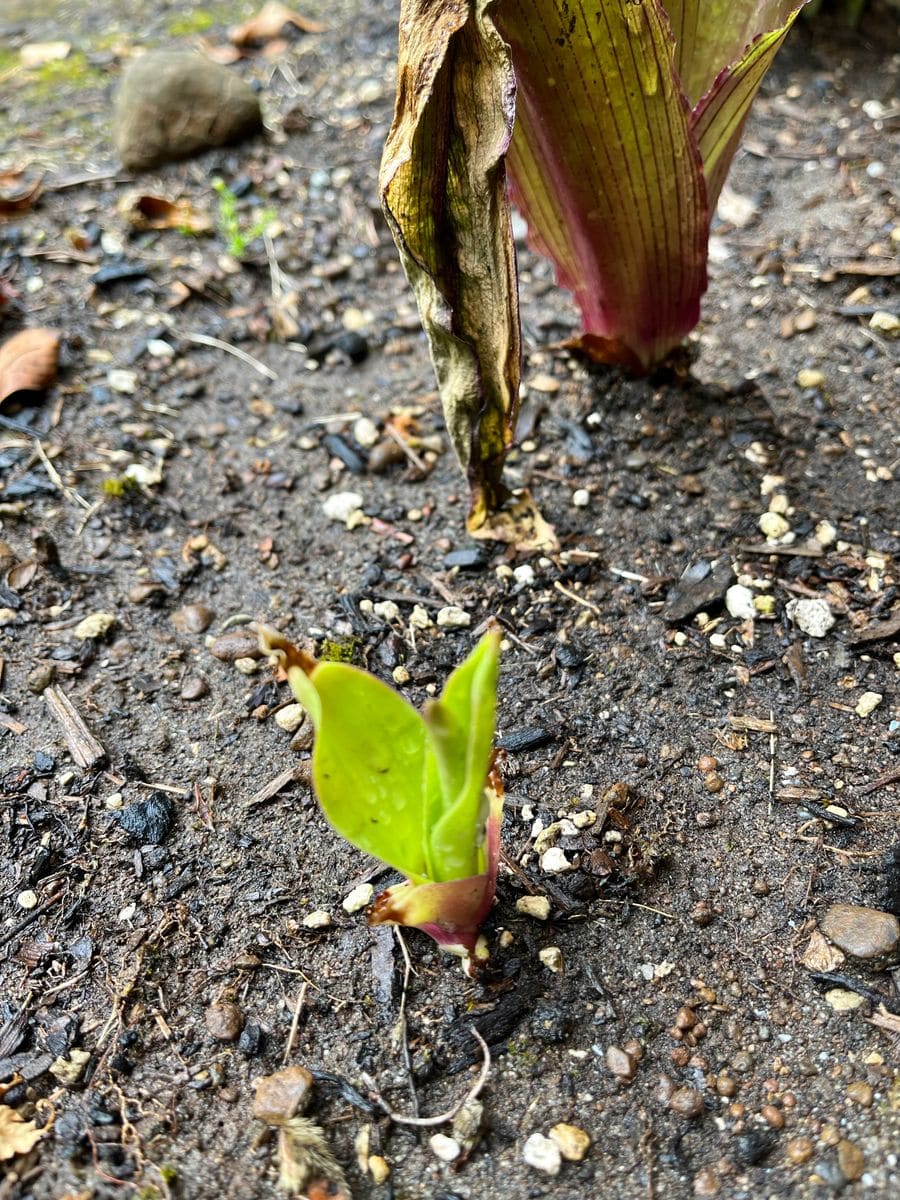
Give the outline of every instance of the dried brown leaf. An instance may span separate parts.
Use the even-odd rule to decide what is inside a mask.
[[[304,33],[318,33],[327,28],[321,23],[307,19],[276,0],[272,0],[250,19],[229,31],[229,38],[236,46],[245,46],[261,44],[280,37],[286,26],[293,26]]]
[[[212,231],[212,223],[208,215],[197,211],[188,199],[172,201],[160,196],[149,194],[132,194],[125,197],[119,207],[122,216],[134,229],[145,230],[177,229],[192,234],[204,234]]]
[[[0,1105],[0,1161],[28,1153],[43,1136],[44,1130],[38,1129],[33,1121],[26,1121],[13,1109],[5,1105]]]
[[[58,361],[60,336],[57,331],[43,328],[25,330],[9,339],[0,349],[0,404],[15,393],[23,391],[41,392],[50,386],[56,378]]]
[[[814,930],[811,935],[809,942],[801,957],[801,961],[808,970],[815,972],[829,972],[837,970],[846,960],[843,952],[831,945],[820,931]]]
[[[11,567],[7,573],[5,581],[7,586],[14,591],[21,591],[27,588],[34,578],[37,571],[37,561],[33,560],[26,560]]]

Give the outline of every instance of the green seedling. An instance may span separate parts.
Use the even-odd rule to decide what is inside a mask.
[[[236,259],[241,259],[253,241],[264,234],[277,215],[273,209],[263,209],[251,224],[243,221],[239,209],[237,196],[221,178],[214,178],[210,183],[218,198],[217,213],[217,225],[220,233],[226,243],[228,255]]]
[[[318,801],[332,826],[349,842],[400,871],[407,881],[378,895],[368,913],[371,924],[391,923],[423,929],[443,948],[472,960],[481,956],[478,931],[492,904],[495,889],[502,810],[502,785],[492,765],[500,634],[490,630],[450,676],[439,699],[427,703],[421,713],[384,682],[358,668],[342,662],[317,661],[269,627],[259,627],[260,646],[283,667],[295,697],[311,717],[316,733],[311,774]]]

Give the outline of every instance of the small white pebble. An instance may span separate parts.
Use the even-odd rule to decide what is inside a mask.
[[[761,531],[769,540],[776,540],[785,536],[790,530],[790,525],[781,514],[769,511],[761,515],[758,523]]]
[[[422,630],[432,627],[433,623],[427,611],[422,605],[416,604],[411,613],[408,622],[411,628]]]
[[[551,1176],[559,1175],[562,1161],[561,1152],[557,1143],[539,1133],[534,1133],[528,1137],[524,1145],[522,1154],[524,1162],[529,1166]]]
[[[576,489],[572,494],[571,501],[574,507],[585,508],[590,504],[590,494],[587,489]]]
[[[249,676],[257,672],[263,664],[261,660],[257,660],[249,657],[243,657],[234,660],[234,666],[241,674]]]
[[[108,372],[107,377],[107,383],[111,390],[123,394],[133,394],[137,389],[137,376],[135,372],[121,369],[113,369]]]
[[[817,369],[803,369],[798,372],[796,379],[798,385],[804,389],[822,388],[826,382],[826,378],[823,372]]]
[[[370,883],[363,883],[354,888],[342,901],[342,906],[345,912],[352,914],[362,910],[370,904],[374,894],[374,886]]]
[[[377,427],[373,421],[367,417],[361,417],[355,423],[353,427],[353,435],[358,444],[365,448],[373,447],[379,439],[379,435]]]
[[[822,520],[815,527],[815,537],[819,544],[824,548],[833,544],[837,536],[837,531],[834,525],[830,521]]]
[[[593,826],[597,820],[597,816],[596,812],[589,810],[580,810],[573,813],[571,819],[572,823],[578,831]]]
[[[459,607],[451,604],[440,609],[437,615],[437,626],[444,628],[464,628],[470,626],[471,622],[471,616]]]
[[[709,641],[711,646],[718,649],[727,649],[727,642],[724,635],[718,632],[711,634]]]
[[[25,890],[18,894],[17,901],[21,908],[28,910],[34,909],[38,903],[38,898],[36,894],[33,890]]]
[[[543,852],[540,859],[541,870],[548,874],[555,874],[564,873],[572,870],[573,866],[566,857],[565,853],[560,847],[552,847]]]
[[[728,588],[725,595],[725,603],[728,613],[733,617],[740,620],[752,619],[756,615],[753,592],[749,588],[736,583]]]
[[[545,921],[549,918],[550,910],[550,902],[546,896],[538,895],[525,895],[517,899],[515,908],[518,912],[537,920]]]
[[[433,1153],[440,1161],[450,1163],[455,1161],[460,1157],[462,1150],[459,1142],[455,1139],[446,1135],[438,1133],[433,1135],[429,1140],[429,1145]]]
[[[866,691],[860,697],[855,708],[856,714],[862,718],[867,718],[881,703],[884,697],[881,693]]]
[[[870,329],[890,338],[900,337],[900,318],[888,311],[880,310],[874,313],[870,319],[869,324]]]
[[[154,338],[149,340],[146,347],[148,353],[152,356],[158,358],[170,357],[174,355],[174,349],[169,343],[161,339]]]
[[[785,610],[788,618],[803,632],[812,637],[820,638],[825,636],[835,623],[835,619],[827,602],[821,599],[804,599],[791,599],[786,605]]]
[[[304,722],[306,715],[305,711],[299,703],[293,703],[287,705],[276,712],[274,718],[277,725],[288,733],[295,733]]]
[[[114,792],[107,796],[104,802],[106,808],[110,810],[115,810],[123,808],[124,800],[122,792]]]
[[[514,568],[513,574],[516,580],[520,585],[527,586],[534,584],[535,580],[535,572],[531,565],[526,563]]]
[[[563,964],[563,957],[560,948],[555,946],[550,946],[543,949],[539,952],[539,960],[547,969],[554,973],[558,973],[562,970]]]
[[[337,492],[329,495],[324,501],[322,507],[325,517],[345,524],[355,512],[361,509],[363,498],[359,493],[351,492]]]
[[[399,686],[405,685],[411,678],[410,673],[404,665],[402,663],[393,669],[392,674],[393,681]]]
[[[398,605],[394,601],[389,600],[385,601],[376,602],[373,607],[373,612],[376,617],[388,623],[392,622],[398,619],[400,615],[400,610]]]
[[[323,929],[328,928],[333,924],[333,920],[330,914],[324,910],[314,910],[302,919],[301,925],[308,929]]]

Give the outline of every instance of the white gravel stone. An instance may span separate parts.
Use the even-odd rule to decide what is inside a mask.
[[[556,1142],[539,1133],[534,1133],[529,1136],[524,1145],[522,1154],[524,1162],[531,1167],[544,1173],[553,1176],[558,1175],[561,1169],[562,1159],[560,1148]]]
[[[519,898],[516,902],[516,908],[518,912],[538,920],[545,921],[549,918],[550,910],[550,902],[546,896],[536,895],[526,895]]]
[[[379,435],[377,427],[373,421],[367,417],[361,417],[354,423],[353,430],[353,435],[358,444],[363,447],[368,448],[374,446],[379,439]]]
[[[342,901],[342,908],[349,914],[355,913],[367,907],[373,898],[374,888],[371,883],[363,883],[354,888]]]
[[[416,604],[411,613],[408,622],[411,628],[422,630],[432,627],[433,623],[427,611],[422,605]]]
[[[555,874],[564,873],[572,870],[573,866],[566,857],[565,853],[560,847],[551,847],[542,854],[540,860],[541,870],[548,874]]]
[[[454,1138],[439,1133],[434,1135],[428,1140],[432,1152],[440,1161],[450,1163],[456,1161],[460,1156],[462,1149],[459,1142]]]
[[[549,970],[554,973],[559,973],[563,967],[563,956],[559,947],[555,946],[548,946],[539,951],[539,961]]]
[[[535,581],[535,572],[531,565],[526,563],[514,568],[513,573],[516,580],[520,585],[527,586],[533,585]]]
[[[292,703],[277,711],[274,718],[277,725],[288,733],[295,733],[304,722],[306,715],[305,711],[299,703]]]
[[[758,524],[760,529],[767,539],[776,540],[785,536],[790,530],[790,525],[781,514],[769,511],[760,516]]]
[[[389,600],[375,603],[373,607],[374,616],[386,622],[391,622],[397,620],[400,616],[400,611],[399,606],[393,601]]]
[[[822,520],[815,526],[815,537],[819,544],[824,548],[833,544],[837,537],[837,530],[831,522]]]
[[[404,665],[400,664],[392,670],[392,677],[395,684],[402,686],[409,682],[411,677],[409,671]]]
[[[133,394],[137,389],[137,376],[136,372],[122,369],[111,369],[107,375],[107,383],[111,390],[123,394]]]
[[[333,492],[324,501],[322,506],[325,517],[345,524],[357,510],[361,509],[363,498],[358,492]]]
[[[835,623],[835,619],[825,599],[793,599],[788,602],[785,609],[788,617],[801,631],[812,637],[820,638],[825,636]]]
[[[590,503],[590,494],[587,489],[582,488],[574,491],[571,498],[573,506],[581,508],[586,508]]]
[[[333,920],[330,914],[324,910],[314,910],[302,919],[301,925],[308,929],[324,929],[332,926]]]
[[[757,615],[754,603],[754,595],[750,588],[736,584],[728,588],[725,595],[725,601],[726,609],[732,617],[742,620],[752,619]]]
[[[864,718],[868,717],[881,703],[883,699],[883,694],[871,691],[866,691],[860,697],[855,708],[855,712],[859,717]]]
[[[471,618],[469,614],[459,607],[451,604],[440,609],[437,615],[437,626],[445,628],[464,628],[470,626],[471,622]]]

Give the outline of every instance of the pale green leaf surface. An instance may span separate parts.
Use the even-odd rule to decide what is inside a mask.
[[[471,654],[450,676],[438,702],[425,708],[425,721],[438,765],[444,798],[440,819],[426,830],[439,880],[455,879],[478,873],[483,867],[483,853],[480,836],[486,816],[485,789],[493,746],[500,637],[499,631],[492,630],[484,636]]]
[[[368,673],[346,664],[325,662],[318,665],[311,678],[321,707],[313,756],[313,779],[318,799],[329,821],[346,840],[399,870],[416,883],[426,878],[423,784],[426,771],[427,734],[422,716],[393,689]]]

